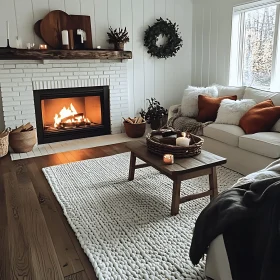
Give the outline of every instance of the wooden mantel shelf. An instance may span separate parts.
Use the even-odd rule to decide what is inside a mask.
[[[132,59],[132,52],[130,51],[101,50],[45,50],[23,49],[12,49],[0,48],[0,60],[38,60],[61,59],[104,59],[115,60]]]

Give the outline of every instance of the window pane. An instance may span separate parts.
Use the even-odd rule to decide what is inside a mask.
[[[245,14],[244,51],[242,80],[243,78],[243,85],[270,90],[271,80],[273,51],[276,15],[276,6],[267,7],[247,12]]]

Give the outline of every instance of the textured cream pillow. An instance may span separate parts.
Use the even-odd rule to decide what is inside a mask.
[[[272,100],[275,106],[280,106],[280,93],[267,91],[257,89],[248,87],[245,90],[244,99],[253,99],[257,104],[267,100],[270,99]]]
[[[271,130],[273,132],[279,132],[280,134],[280,120],[278,120]]]
[[[212,85],[216,87],[217,87],[218,91],[218,95],[219,97],[228,96],[232,96],[236,95],[238,100],[241,100],[243,98],[245,91],[245,86],[240,87],[224,86],[216,84]]]
[[[196,118],[198,114],[198,96],[201,95],[205,95],[213,97],[217,97],[218,96],[218,92],[217,88],[213,86],[204,88],[202,87],[195,87],[189,86],[185,91],[183,97],[181,106],[181,110],[182,116]]]
[[[221,103],[215,123],[223,124],[238,125],[240,120],[246,112],[256,105],[255,101],[251,99],[246,99],[234,101],[232,100],[226,99],[221,102]]]

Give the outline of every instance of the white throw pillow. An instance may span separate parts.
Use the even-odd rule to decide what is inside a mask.
[[[197,117],[198,113],[198,96],[201,95],[205,95],[213,97],[217,97],[218,96],[218,92],[217,88],[213,86],[205,88],[189,86],[185,91],[183,97],[181,107],[181,111],[182,115],[186,117],[190,117],[194,118]]]
[[[216,84],[212,85],[216,87],[217,87],[218,91],[218,95],[219,97],[228,96],[232,96],[236,95],[238,100],[241,100],[243,98],[245,91],[245,86],[240,87],[224,86]]]
[[[261,90],[253,88],[247,87],[245,90],[244,99],[253,99],[256,103],[260,103],[266,100],[271,99],[276,107],[280,105],[280,93],[273,92]]]
[[[250,99],[246,99],[234,101],[235,100],[224,99],[226,100],[222,100],[217,116],[215,123],[226,124],[235,125],[239,125],[239,122],[246,112],[256,105],[255,101]]]
[[[276,132],[280,132],[280,118],[276,123],[271,130],[271,131]]]

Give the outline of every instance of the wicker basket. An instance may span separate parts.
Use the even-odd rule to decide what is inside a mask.
[[[176,138],[169,138],[163,139],[165,143],[159,142],[152,137],[156,134],[151,133],[146,136],[147,147],[149,151],[155,154],[163,156],[165,154],[173,154],[175,158],[185,158],[195,156],[201,153],[202,146],[204,142],[204,141],[201,137],[191,134],[190,135],[191,140],[190,145],[189,147],[176,146]]]
[[[136,124],[131,124],[127,122],[123,122],[127,136],[131,138],[138,138],[142,137],[145,133],[146,129],[146,123]]]
[[[5,133],[0,134],[0,158],[6,156],[8,152],[9,142],[9,130],[7,129],[3,132]]]
[[[24,153],[32,151],[33,148],[36,143],[37,140],[36,135],[36,129],[31,130],[33,131],[17,132],[11,132],[10,135],[9,139],[11,148],[12,148],[15,153]]]

